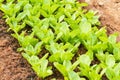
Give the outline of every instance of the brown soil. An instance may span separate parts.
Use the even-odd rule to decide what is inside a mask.
[[[4,19],[2,19],[3,14],[0,11],[0,80],[39,80],[35,74],[30,67],[30,66],[27,62],[27,61],[22,58],[21,54],[16,52],[16,50],[19,46],[17,40],[15,40],[10,34],[13,32],[7,32],[8,27],[7,26],[5,23]],[[109,34],[110,34],[116,31],[119,32],[120,32],[120,20],[119,22],[120,18],[120,0],[79,0],[81,1],[85,1],[89,3],[87,4],[91,5],[87,8],[91,9],[92,8],[94,10],[98,11],[99,15],[101,15],[100,20],[103,26],[104,25],[108,27],[106,27],[107,29]],[[59,76],[61,75],[58,75],[58,80],[64,80],[60,77]],[[118,41],[120,41],[120,37],[118,37]],[[52,75],[55,76],[57,76],[57,72],[56,71],[56,75]],[[50,78],[45,79],[48,80],[50,80]],[[103,80],[107,80],[105,79],[107,78],[103,79]]]

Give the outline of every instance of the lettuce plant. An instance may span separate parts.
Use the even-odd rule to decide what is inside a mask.
[[[78,80],[86,80],[84,78],[80,78],[78,74],[79,73],[77,73],[73,71],[76,67],[78,65],[79,65],[80,62],[78,58],[78,60],[72,64],[70,61],[66,60],[62,63],[64,64],[57,63],[59,62],[54,62],[54,66],[59,70],[64,77],[64,80],[73,80],[71,79]]]
[[[53,68],[51,67],[47,67],[48,65],[48,60],[46,59],[48,56],[48,54],[45,54],[40,60],[39,57],[35,56],[36,55],[29,56],[28,54],[24,53],[22,54],[25,59],[31,64],[33,70],[35,71],[38,76],[44,79],[46,77],[52,74],[53,73],[51,69]]]

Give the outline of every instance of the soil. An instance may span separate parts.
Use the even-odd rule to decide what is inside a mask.
[[[7,32],[8,26],[6,24],[4,19],[2,19],[3,14],[4,13],[0,12],[0,80],[42,80],[40,79],[39,79],[30,67],[30,66],[25,59],[22,58],[21,53],[18,53],[17,51],[17,47],[18,49],[19,45],[16,39],[14,39],[10,34],[13,32]],[[98,13],[100,16],[100,20],[102,24],[102,25],[106,26],[108,33],[109,34],[110,34],[117,31],[120,34],[120,4],[120,0],[79,0],[80,2],[84,2],[84,1],[88,3],[89,5],[88,9],[92,9],[98,11]],[[53,71],[57,74],[51,76],[51,77],[46,78],[45,80],[50,80],[53,76],[57,77],[57,80],[63,80],[63,79],[60,74],[60,73],[55,70]],[[120,41],[120,36],[119,36],[117,40]],[[104,76],[103,80],[107,80]]]

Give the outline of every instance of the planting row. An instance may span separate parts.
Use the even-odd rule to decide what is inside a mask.
[[[83,9],[83,7],[87,6],[87,4],[85,3],[80,3],[76,0],[9,0],[3,1],[5,0],[0,0],[0,10],[4,12],[4,16],[2,17],[6,19],[6,23],[10,26],[9,27],[8,31],[11,30],[14,32],[12,36],[17,39],[21,47],[17,49],[22,53],[22,56],[30,63],[31,67],[40,78],[43,79],[53,74],[52,67],[49,63],[53,63],[51,64],[63,75],[64,79],[65,80],[98,80],[102,80],[105,75],[107,79],[112,80],[116,80],[120,79],[120,43],[116,41],[117,33],[113,34],[109,36],[106,34],[106,30],[105,27],[103,27],[99,29],[96,27],[100,26],[99,17],[100,16],[96,16],[96,12],[95,11]],[[79,53],[78,51],[81,46],[85,49],[85,53]],[[75,56],[76,61],[72,61]],[[92,62],[96,60],[96,64]]]

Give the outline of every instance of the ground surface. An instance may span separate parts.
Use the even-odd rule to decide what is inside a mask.
[[[7,32],[8,27],[7,26],[5,23],[6,22],[2,19],[2,15],[3,15],[0,11],[0,80],[39,80],[36,76],[35,74],[30,67],[31,66],[27,64],[26,60],[24,60],[21,55],[21,54],[16,52],[17,47],[19,47],[18,43],[17,42],[10,34],[12,32]],[[91,8],[99,12],[99,15],[101,15],[100,19],[102,24],[102,25],[107,26],[108,34],[110,34],[116,31],[119,32],[120,32],[120,0],[79,0],[81,1],[85,1],[89,3],[91,5],[87,8],[91,9]],[[59,79],[57,80],[63,80],[58,74]],[[120,37],[118,37],[118,41],[120,41]],[[46,80],[50,80],[48,77]],[[53,76],[55,76],[54,74]],[[104,80],[106,80],[105,78]]]

